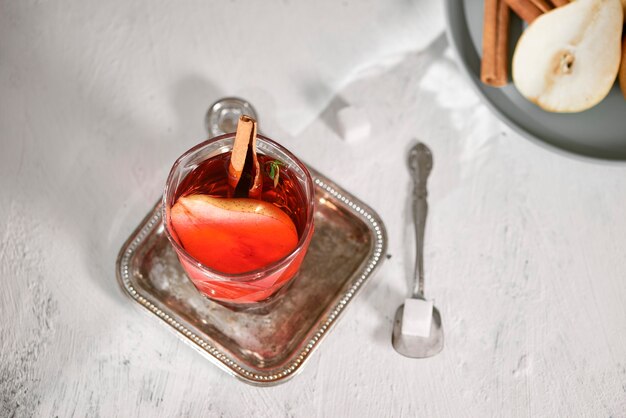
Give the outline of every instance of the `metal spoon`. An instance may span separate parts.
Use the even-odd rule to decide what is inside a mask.
[[[413,196],[413,212],[416,235],[416,256],[414,284],[411,297],[424,300],[424,277],[423,258],[424,236],[425,226],[428,209],[427,198],[427,179],[432,169],[433,163],[432,153],[424,143],[418,143],[409,150],[408,162],[414,183]],[[403,335],[401,331],[404,308],[404,303],[396,310],[392,338],[392,345],[397,352],[407,357],[416,358],[423,358],[435,355],[443,349],[443,332],[439,310],[433,307],[430,335],[426,337]]]

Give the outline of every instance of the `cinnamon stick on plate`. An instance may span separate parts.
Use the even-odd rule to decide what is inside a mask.
[[[569,4],[569,0],[551,0],[551,1],[556,7],[560,7]]]
[[[542,14],[542,11],[535,5],[533,1],[529,0],[505,0],[514,13],[529,24]]]
[[[619,67],[619,73],[616,78],[619,80],[619,87],[622,91],[623,96],[624,94],[624,99],[626,99],[626,37],[622,41],[622,61]]]
[[[483,41],[483,50],[481,66],[481,81],[485,84],[495,87],[501,87],[507,84],[508,80],[508,46],[510,15],[509,8],[504,0],[485,0],[484,4]]]
[[[543,13],[545,13],[553,9],[554,7],[550,1],[548,0],[531,0],[532,3]]]

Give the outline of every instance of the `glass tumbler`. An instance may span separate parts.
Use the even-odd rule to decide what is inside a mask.
[[[177,254],[183,268],[197,289],[208,298],[230,305],[250,305],[269,300],[296,275],[307,251],[314,229],[313,217],[314,207],[314,190],[311,176],[304,164],[297,159],[293,154],[277,143],[261,135],[257,135],[257,152],[260,157],[264,155],[281,162],[281,170],[287,170],[294,189],[298,192],[298,208],[300,221],[298,225],[298,245],[285,257],[268,265],[253,271],[233,274],[224,273],[204,265],[187,252],[178,238],[171,222],[171,209],[181,193],[180,187],[186,178],[198,168],[201,163],[231,151],[234,142],[235,134],[231,133],[212,138],[194,147],[186,152],[174,163],[167,180],[163,196],[162,215],[167,236]]]

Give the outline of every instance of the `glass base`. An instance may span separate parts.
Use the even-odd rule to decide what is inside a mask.
[[[297,276],[290,280],[283,286],[273,294],[264,300],[246,303],[237,303],[213,299],[203,294],[203,296],[220,305],[234,312],[245,312],[246,314],[257,315],[267,315],[272,312],[275,307],[280,304],[283,297],[291,286],[293,282],[297,280]]]

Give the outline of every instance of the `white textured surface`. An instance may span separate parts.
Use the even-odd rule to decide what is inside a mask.
[[[396,54],[424,41],[415,27],[440,20],[419,18],[421,9],[436,2],[373,1],[365,2],[173,2],[0,1],[0,335],[0,416],[355,416],[625,416],[626,400],[626,167],[564,158],[529,143],[500,124],[476,98],[439,41],[428,53]],[[258,107],[264,131],[374,207],[384,219],[390,236],[390,258],[295,379],[273,388],[252,388],[224,374],[148,316],[139,313],[118,288],[113,269],[118,249],[157,198],[170,165],[178,154],[203,138],[202,115],[212,100],[227,94],[244,95]],[[403,156],[415,137],[429,143],[436,159],[430,183],[430,211],[426,236],[426,295],[435,299],[445,325],[446,345],[441,355],[427,360],[409,360],[393,352],[390,341],[392,315],[408,293],[406,280],[413,265],[407,199],[409,180]],[[347,102],[363,108],[372,123],[372,137],[351,145],[337,137],[333,114]],[[396,55],[396,64],[363,73],[365,65]],[[234,17],[246,7],[245,29],[233,26]],[[356,71],[365,75],[347,84]]]

